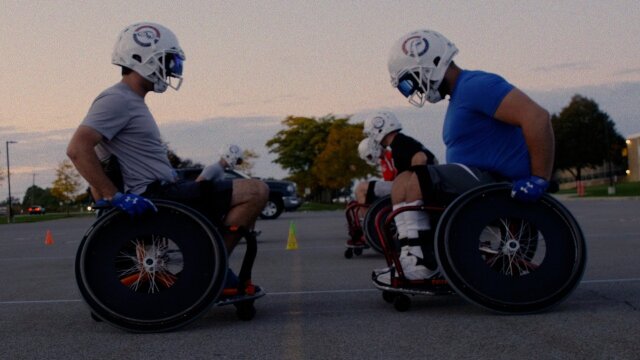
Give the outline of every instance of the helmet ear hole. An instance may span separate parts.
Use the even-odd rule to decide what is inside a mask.
[[[438,55],[437,57],[434,58],[433,62],[435,66],[439,66],[438,65],[441,59]]]
[[[134,54],[130,57],[134,60],[135,60],[140,63],[142,62],[142,60],[141,56],[137,54]]]

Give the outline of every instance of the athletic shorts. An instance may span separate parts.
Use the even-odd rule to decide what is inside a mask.
[[[202,181],[198,182],[191,180],[182,180],[174,183],[164,184],[156,183],[150,184],[142,195],[151,199],[162,199],[174,201],[191,207],[203,214],[211,221],[215,224],[219,225],[223,224],[224,219],[231,207],[232,191],[233,185],[231,180],[213,181]]]
[[[490,172],[455,163],[453,164],[435,165],[418,167],[414,168],[419,180],[424,202],[444,205],[448,204],[461,194],[474,188],[499,181],[500,179]]]

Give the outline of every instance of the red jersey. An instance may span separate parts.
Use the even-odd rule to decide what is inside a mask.
[[[382,176],[385,181],[393,181],[397,175],[398,172],[394,165],[394,161],[392,156],[392,152],[388,149],[384,149],[380,158]]]

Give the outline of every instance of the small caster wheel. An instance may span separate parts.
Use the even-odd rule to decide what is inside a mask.
[[[347,259],[351,259],[353,256],[353,250],[352,248],[348,248],[345,250],[344,257]]]
[[[98,317],[95,313],[91,312],[90,315],[93,320],[97,322],[102,322],[102,319]]]
[[[411,301],[409,297],[405,295],[398,295],[393,301],[394,308],[398,311],[403,312],[407,311],[410,307],[411,303]]]
[[[236,314],[238,318],[239,319],[243,321],[249,321],[253,319],[256,313],[256,311],[252,301],[246,301],[248,302],[243,302],[236,304]]]
[[[363,249],[361,248],[355,248],[353,251],[356,256],[358,256],[362,255],[363,251]]]
[[[393,303],[396,298],[397,296],[398,298],[398,294],[390,291],[383,291],[382,293],[382,297],[384,301],[391,304],[392,303]]]

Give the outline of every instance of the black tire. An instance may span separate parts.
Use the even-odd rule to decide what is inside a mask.
[[[351,248],[347,248],[344,253],[344,257],[347,259],[351,259],[353,256],[353,249]]]
[[[119,328],[134,332],[156,332],[173,330],[186,325],[207,311],[223,289],[227,267],[227,256],[222,237],[206,218],[188,207],[168,201],[156,200],[158,214],[149,214],[132,220],[127,214],[113,209],[101,216],[85,235],[77,252],[75,265],[76,279],[83,298],[97,317]]]
[[[379,253],[383,253],[384,251],[376,229],[376,225],[382,228],[387,217],[386,215],[378,217],[377,215],[381,212],[385,212],[390,213],[392,208],[391,200],[390,196],[384,196],[373,202],[367,211],[364,220],[363,228],[366,242],[372,248]],[[376,218],[378,218],[378,224],[376,224]],[[395,227],[391,230],[395,233]]]
[[[245,321],[249,321],[254,318],[256,314],[256,310],[253,304],[255,303],[252,299],[247,301],[243,301],[235,304],[236,310],[236,315],[240,320]]]
[[[453,289],[469,301],[495,312],[512,314],[533,313],[547,310],[564,300],[578,285],[584,272],[586,263],[586,246],[581,229],[569,211],[559,202],[549,195],[544,195],[538,202],[526,203],[510,198],[511,185],[503,183],[489,185],[472,190],[459,197],[446,209],[439,222],[436,233],[436,254],[444,275]],[[493,239],[499,243],[491,244],[487,242],[486,230],[491,228],[498,236]]]
[[[392,304],[399,294],[398,293],[385,290],[382,291],[382,296],[383,300],[387,303],[391,303]]]
[[[405,312],[409,310],[411,305],[411,299],[406,295],[404,294],[400,294],[394,298],[393,301],[393,305],[396,310],[400,312]]]
[[[282,198],[278,196],[270,196],[265,207],[260,214],[260,218],[263,219],[270,220],[278,218],[284,210],[284,204]]]

